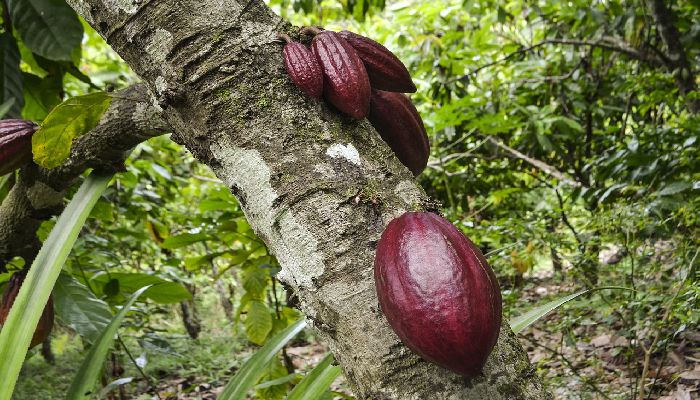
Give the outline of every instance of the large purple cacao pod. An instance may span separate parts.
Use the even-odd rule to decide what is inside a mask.
[[[478,248],[463,234],[449,222],[440,216],[426,212],[409,212],[391,221],[383,233],[377,247],[374,270],[376,289],[381,307],[392,328],[406,346],[425,359],[464,376],[474,377],[478,375],[497,341],[501,325],[502,311],[500,290],[496,277]]]
[[[399,160],[416,176],[426,168],[430,152],[430,145],[422,119],[412,102],[405,94],[378,90],[373,90],[371,98],[369,120],[385,142],[389,145]]]
[[[381,44],[367,37],[345,30],[338,33],[343,38],[354,48],[365,66],[372,88],[387,91],[409,93],[415,92],[416,88],[405,65],[389,50]]]

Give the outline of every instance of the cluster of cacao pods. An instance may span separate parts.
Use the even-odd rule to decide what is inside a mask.
[[[301,33],[313,35],[310,49],[301,43],[294,42],[286,35],[279,35],[286,43],[283,50],[285,67],[294,84],[304,93],[318,100],[323,98],[344,114],[356,119],[367,118],[398,158],[414,175],[418,175],[426,167],[430,149],[429,142],[422,119],[409,98],[402,93],[416,92],[416,88],[405,65],[388,49],[372,39],[347,31],[335,32],[312,27],[302,28]]]
[[[463,234],[447,220],[435,214],[427,212],[409,212],[389,222],[378,243],[374,268],[375,284],[380,305],[390,325],[405,345],[424,359],[467,377],[478,376],[498,339],[501,324],[502,312],[500,289],[495,275],[479,249]]]
[[[4,324],[11,308],[26,276],[26,269],[13,274],[4,290],[0,304],[0,326]],[[53,327],[54,319],[53,297],[49,297],[34,333],[31,341],[30,348],[35,346],[45,341],[48,337]]]
[[[38,128],[38,125],[30,121],[18,119],[8,119],[6,120],[0,120],[0,176],[4,175],[15,170],[30,161],[32,156],[31,145],[31,137]]]

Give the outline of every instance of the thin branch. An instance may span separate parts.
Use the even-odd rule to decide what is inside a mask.
[[[641,347],[644,352],[644,357],[643,368],[639,383],[638,393],[640,394],[640,398],[645,399],[645,383],[648,373],[652,354],[660,338],[662,331],[662,327],[664,327],[670,317],[675,301],[679,295],[686,281],[691,275],[689,272],[688,274],[679,284],[665,311],[658,328],[651,343],[648,348],[640,342]],[[700,250],[696,250],[695,254],[689,264],[691,270],[700,251]]]
[[[523,160],[539,169],[562,182],[575,187],[581,187],[585,185],[567,176],[554,167],[542,161],[535,159],[524,154],[515,149],[508,146],[490,136],[486,138],[496,146],[506,151],[516,157]]]
[[[527,341],[536,347],[540,347],[548,351],[559,358],[567,365],[574,375],[575,375],[579,378],[594,391],[599,394],[604,398],[609,400],[611,398],[596,386],[597,385],[589,378],[580,374],[577,369],[573,364],[564,354],[557,350],[549,347],[524,335],[520,335],[519,337]]]
[[[595,41],[568,39],[547,39],[528,47],[522,48],[506,55],[492,62],[483,65],[462,76],[447,81],[447,83],[452,83],[463,80],[468,80],[472,76],[477,74],[482,70],[502,63],[518,55],[530,52],[538,48],[548,45],[558,44],[579,47],[587,46],[588,47],[597,47],[616,52],[621,53],[633,59],[647,63],[653,66],[660,66],[664,64],[662,60],[657,55],[635,48],[629,44],[620,39],[612,37],[604,37]]]

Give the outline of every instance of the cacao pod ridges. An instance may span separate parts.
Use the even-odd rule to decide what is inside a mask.
[[[468,377],[478,376],[497,341],[501,326],[502,310],[500,290],[496,277],[478,248],[446,219],[428,212],[409,212],[391,221],[383,233],[377,247],[374,270],[376,288],[380,306],[393,330],[407,347],[426,360]]]
[[[338,33],[343,38],[354,48],[365,66],[372,88],[387,91],[407,93],[414,93],[417,89],[405,65],[389,50],[381,44],[367,37],[345,30]]]
[[[410,99],[405,95],[401,93],[373,90],[371,98],[369,120],[385,142],[389,145],[399,160],[416,176],[426,168],[430,152],[430,143],[422,119]]]
[[[30,121],[18,119],[8,119],[6,120],[0,120],[0,176],[4,175],[11,172],[27,163],[31,160],[31,138],[33,134],[38,128],[36,124]]]
[[[320,66],[314,54],[307,47],[300,43],[294,42],[286,35],[279,35],[280,38],[286,41],[283,51],[284,57],[284,63],[289,76],[293,82],[302,92],[311,97],[320,100],[323,94],[323,74]]]
[[[341,112],[355,119],[365,118],[369,114],[370,93],[370,85],[368,75],[362,62],[355,50],[341,37],[337,33],[329,31],[319,31],[314,37],[311,44],[311,49],[322,69],[324,85],[324,98]]]

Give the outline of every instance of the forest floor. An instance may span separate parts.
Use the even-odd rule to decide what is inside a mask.
[[[645,355],[638,343],[650,343],[652,335],[630,340],[624,324],[613,316],[602,322],[593,315],[588,317],[579,309],[569,312],[564,308],[538,321],[520,335],[521,342],[546,383],[557,399],[691,400],[700,399],[700,333],[696,327],[686,327],[671,341],[658,344],[649,357],[644,397],[639,392],[639,377],[644,369]],[[151,384],[125,358],[120,377],[133,377],[132,381],[121,388],[127,399],[215,399],[242,361],[253,351],[242,337],[234,338],[224,335],[232,326],[213,326],[218,316],[202,324],[207,327],[196,341],[181,334],[163,335],[171,347],[140,354],[147,360],[144,370],[150,378]],[[50,366],[35,350],[24,368],[14,398],[18,400],[62,398],[84,355],[79,339],[63,327],[54,333],[53,348],[57,361]],[[518,304],[528,304],[527,308],[573,292],[576,288],[561,285],[555,278],[529,276],[518,295]],[[328,349],[316,341],[311,334],[305,340],[298,340],[286,349],[298,373],[306,373],[324,357]],[[139,345],[136,340],[125,334],[124,340],[138,358]],[[351,394],[341,376],[334,384],[334,390]],[[208,312],[217,305],[210,301],[201,308]],[[105,397],[118,398],[119,387]],[[208,315],[216,314],[221,310],[215,310]],[[575,322],[570,321],[575,313]]]
[[[531,360],[536,366],[557,399],[626,399],[691,400],[700,399],[700,333],[696,327],[686,327],[672,340],[665,343],[657,342],[656,351],[652,351],[647,362],[641,344],[648,347],[656,332],[643,332],[634,339],[627,339],[630,335],[622,319],[612,316],[603,323],[581,316],[573,327],[567,322],[563,312],[554,312],[524,331],[520,336],[521,342],[528,352]],[[543,299],[560,297],[575,292],[574,287],[562,286],[552,279],[545,279],[539,282],[535,279],[530,281],[523,290],[521,301],[531,304],[541,303]],[[639,378],[643,371],[646,362],[647,376],[643,396],[639,389]]]

